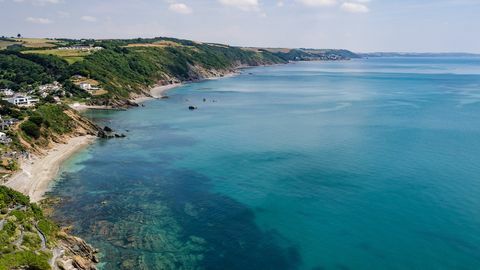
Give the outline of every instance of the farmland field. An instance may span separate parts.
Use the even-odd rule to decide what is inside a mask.
[[[45,50],[34,50],[24,51],[24,53],[31,54],[39,54],[54,55],[60,57],[64,59],[70,64],[72,64],[76,62],[81,61],[85,58],[84,57],[89,55],[93,52],[81,50],[69,50],[51,49],[47,49]]]

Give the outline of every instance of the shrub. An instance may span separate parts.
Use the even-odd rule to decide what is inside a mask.
[[[34,123],[38,126],[41,126],[44,121],[43,117],[39,115],[34,115],[30,117],[29,120]]]
[[[26,135],[32,138],[36,139],[40,138],[41,133],[40,132],[40,127],[33,122],[32,122],[29,120],[25,121],[27,122],[22,123],[20,127],[21,127],[22,131],[24,131]]]

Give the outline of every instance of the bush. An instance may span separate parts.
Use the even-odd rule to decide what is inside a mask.
[[[34,115],[30,117],[29,120],[34,123],[38,126],[41,126],[44,121],[45,120],[41,117],[43,116],[38,115]]]
[[[0,270],[19,269],[25,269],[46,270],[51,269],[48,261],[50,258],[50,256],[44,253],[37,254],[33,252],[27,251],[22,251],[15,253],[7,254],[0,257]]]
[[[41,134],[40,131],[40,127],[33,122],[29,120],[21,124],[20,128],[24,131],[26,135],[30,137],[35,139],[39,139]]]

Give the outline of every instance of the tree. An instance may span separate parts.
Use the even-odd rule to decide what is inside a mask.
[[[19,32],[17,35],[17,38],[21,38],[22,36]]]
[[[40,128],[34,123],[28,120],[20,125],[21,129],[26,133],[26,135],[32,138],[36,139],[40,138]]]

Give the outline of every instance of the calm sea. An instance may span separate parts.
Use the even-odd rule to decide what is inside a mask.
[[[262,270],[301,269],[311,270],[330,269],[480,269],[480,58],[372,58],[341,62],[308,62],[243,70],[240,76],[185,85],[170,92],[169,99],[148,101],[144,107],[118,112],[89,112],[91,118],[128,135],[127,139],[101,140],[68,161],[52,194],[63,199],[55,214],[58,221],[76,226],[74,231],[102,250],[102,269],[258,269]],[[188,105],[198,106],[198,110],[188,111]]]

